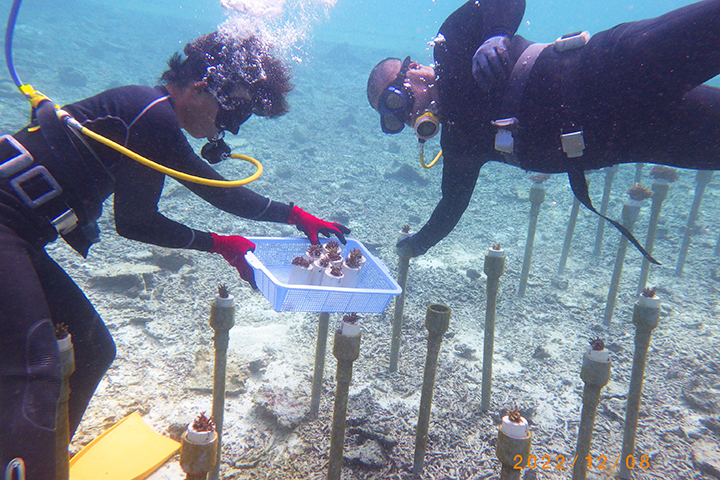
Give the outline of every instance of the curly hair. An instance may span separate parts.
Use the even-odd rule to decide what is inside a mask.
[[[288,67],[279,59],[272,54],[270,46],[254,34],[244,38],[237,38],[225,33],[213,32],[195,39],[184,47],[184,55],[178,52],[172,55],[168,62],[169,69],[162,74],[160,81],[164,84],[171,84],[184,88],[197,81],[206,81],[208,88],[225,110],[233,108],[233,94],[239,86],[248,90],[253,104],[253,113],[274,118],[285,114],[288,110],[286,95],[293,88]]]

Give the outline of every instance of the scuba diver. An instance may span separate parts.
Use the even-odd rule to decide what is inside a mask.
[[[222,235],[196,230],[170,219],[157,211],[166,176],[92,139],[76,133],[59,120],[53,103],[46,98],[34,108],[32,123],[16,133],[0,138],[0,406],[0,464],[4,468],[13,458],[23,459],[28,480],[55,479],[55,424],[61,381],[55,326],[65,324],[73,339],[76,371],[70,378],[69,422],[72,437],[97,386],[115,356],[115,346],[107,328],[83,292],[44,249],[60,235],[84,257],[99,235],[97,224],[103,201],[114,193],[114,217],[117,233],[123,237],[168,248],[189,249],[220,254],[254,288],[253,272],[244,257],[255,245],[239,235]],[[207,163],[195,154],[182,130],[194,137],[212,139],[202,152],[214,163],[230,152],[221,137],[226,131],[237,135],[240,125],[253,115],[275,118],[287,113],[286,95],[292,87],[286,65],[272,54],[270,46],[255,36],[239,39],[216,31],[200,37],[185,46],[183,54],[173,55],[158,87],[130,86],[115,88],[63,107],[80,125],[166,167],[206,179],[225,180]],[[317,244],[319,234],[336,236],[343,244],[349,229],[340,224],[324,221],[291,204],[270,200],[242,186],[222,188],[179,180],[188,189],[219,209],[242,218],[294,225]]]
[[[568,173],[573,192],[584,205],[596,213],[589,198],[584,172],[621,163],[643,162],[710,171],[720,168],[720,90],[703,84],[720,73],[720,0],[707,0],[689,5],[655,18],[626,23],[590,36],[587,31],[564,36],[549,44],[533,43],[515,33],[525,12],[525,0],[469,0],[446,19],[434,41],[435,67],[423,66],[409,59],[387,58],[374,67],[367,83],[368,102],[380,115],[382,132],[396,134],[409,125],[422,143],[442,130],[441,141],[443,160],[442,197],[427,223],[415,234],[397,243],[399,254],[410,257],[422,255],[451,232],[467,208],[481,168],[487,161],[498,161],[540,173]],[[608,218],[649,260],[656,263],[627,229]]]

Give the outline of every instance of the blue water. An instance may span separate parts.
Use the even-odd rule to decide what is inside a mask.
[[[344,41],[360,46],[379,48],[388,48],[392,45],[399,53],[395,56],[400,56],[405,51],[419,58],[432,56],[424,46],[432,39],[445,18],[463,3],[459,1],[402,0],[389,2],[360,0],[355,2],[340,0],[332,11],[329,19],[316,30],[315,38],[328,41]],[[670,10],[693,2],[670,0],[635,2],[614,1],[600,2],[561,0],[541,1],[529,0],[527,6],[525,16],[517,33],[535,41],[548,42],[566,33],[587,29],[591,33],[609,28],[619,23],[660,15]]]
[[[77,0],[61,1],[25,0],[22,5],[14,41],[15,61],[21,80],[44,90],[59,103],[70,102],[111,86],[130,83],[153,84],[162,71],[169,56],[197,35],[213,30],[228,18],[229,13],[217,0],[181,1],[163,0],[150,2],[138,1]],[[301,79],[318,74],[313,69],[313,60],[337,43],[365,62],[360,67],[368,69],[384,56],[402,57],[409,54],[416,60],[428,63],[432,61],[432,50],[427,46],[448,14],[463,2],[457,1],[402,0],[393,2],[362,0],[340,0],[325,13],[307,1],[291,5],[309,4],[311,20],[294,27],[305,35],[306,40],[285,53],[302,63],[294,62],[298,93],[307,87]],[[676,0],[663,0],[634,3],[615,1],[602,3],[553,0],[528,2],[526,13],[518,33],[532,40],[548,42],[565,33],[581,30],[596,32],[622,22],[658,15],[688,3]],[[4,73],[0,78],[0,99],[9,100],[0,102],[0,126],[5,131],[13,131],[25,121],[26,110],[22,101],[12,102],[14,88]],[[58,80],[58,72],[65,67],[70,67],[88,79],[86,85],[66,88]],[[10,1],[6,0],[0,7],[0,18],[6,19]],[[347,89],[363,88],[362,82],[348,83]]]
[[[154,83],[168,57],[195,36],[214,29],[228,18],[228,11],[216,0],[202,0],[191,2],[164,0],[150,2],[136,1],[79,0],[59,1],[25,0],[22,5],[15,38],[15,62],[21,79],[45,90],[57,80],[58,68],[71,67],[88,77],[88,86],[50,92],[60,103],[73,100],[110,86],[126,83]],[[401,56],[409,54],[420,62],[432,61],[432,51],[428,46],[445,17],[463,2],[457,1],[403,0],[399,1],[339,0],[325,15],[317,6],[310,9],[314,20],[295,27],[307,36],[305,41],[287,53],[305,62],[296,69],[296,75],[313,74],[302,68],[327,44],[342,44],[372,65],[384,55]],[[661,14],[690,2],[664,0],[630,3],[617,1],[603,2],[554,1],[528,1],[526,13],[518,33],[532,40],[548,42],[565,33],[581,30],[596,32],[624,22]],[[7,114],[17,119],[16,112],[8,110],[4,104],[2,126],[7,128]],[[6,19],[10,1],[6,0],[0,7],[0,18]],[[1,93],[13,87],[4,82],[8,77],[1,75],[0,79]],[[297,82],[298,90],[304,89],[302,82]]]
[[[278,120],[251,118],[228,143],[239,153],[250,154],[263,162],[266,172],[250,188],[277,201],[294,202],[317,216],[349,223],[355,238],[370,246],[392,270],[396,259],[393,243],[398,228],[408,222],[416,230],[427,221],[440,197],[441,166],[425,172],[417,164],[416,139],[408,129],[395,137],[381,134],[377,116],[367,104],[365,89],[368,72],[381,58],[410,56],[424,64],[432,61],[431,41],[446,17],[463,3],[459,0],[339,0],[324,13],[316,2],[287,0],[290,6],[308,5],[306,19],[291,12],[285,19],[304,40],[283,51],[293,69],[295,89],[289,96],[290,112]],[[520,302],[513,296],[525,244],[528,181],[524,171],[492,163],[482,169],[472,203],[453,233],[412,265],[405,318],[421,319],[427,302],[443,302],[453,307],[453,324],[471,325],[458,333],[476,332],[485,310],[483,283],[469,280],[468,269],[480,270],[487,247],[499,241],[508,252],[506,300],[501,320],[515,332],[497,343],[507,351],[505,363],[514,364],[514,355],[524,361],[550,334],[561,337],[572,328],[572,335],[545,344],[564,345],[566,351],[550,364],[527,363],[521,376],[508,369],[502,374],[507,386],[519,402],[543,404],[528,393],[554,387],[573,409],[580,396],[568,391],[578,380],[577,369],[565,367],[578,359],[602,307],[619,236],[607,226],[602,260],[588,264],[598,218],[582,210],[569,270],[575,275],[567,292],[547,283],[554,273],[572,197],[565,175],[547,182],[548,199],[543,206],[528,302]],[[14,41],[15,62],[19,77],[63,105],[108,88],[126,84],[155,85],[169,57],[198,35],[213,31],[231,16],[218,0],[23,0]],[[669,301],[672,326],[683,334],[658,328],[653,341],[662,340],[653,360],[687,359],[677,370],[695,376],[694,355],[681,340],[696,344],[701,362],[716,366],[717,339],[711,335],[717,318],[717,271],[704,265],[718,236],[718,183],[709,187],[701,216],[698,235],[685,281],[670,277],[694,189],[695,172],[685,171],[663,210],[665,238],[657,242],[655,251],[666,267],[654,271]],[[591,34],[623,22],[656,16],[691,2],[678,0],[612,1],[530,0],[518,33],[533,41],[549,42],[566,33],[587,29]],[[227,264],[196,251],[199,270],[182,281],[200,293],[192,295],[168,289],[163,307],[153,306],[153,318],[186,328],[191,318],[203,319],[207,309],[202,300],[219,281],[229,283],[237,294],[258,301]],[[220,212],[168,181],[160,211],[197,229],[248,236],[289,236],[297,233],[293,227],[240,220]],[[121,252],[149,247],[117,239],[107,207],[102,225],[104,240],[85,263],[55,247],[53,252],[73,277],[90,267],[130,260]],[[29,108],[4,71],[0,69],[0,133],[14,132],[26,124]],[[682,407],[677,386],[664,363],[644,385],[652,393],[669,383],[677,389],[656,395],[676,410],[652,412],[674,427],[666,434],[674,438],[681,424],[696,420],[689,415],[674,421]],[[627,376],[632,327],[627,317],[640,257],[633,249],[628,254],[629,271],[621,293],[622,318],[615,334],[627,349],[618,370]],[[106,293],[88,288],[86,292],[120,339],[134,308],[145,308],[139,299],[107,304]],[[625,165],[616,179],[610,216],[618,219],[625,190],[631,184],[635,166]],[[353,381],[375,384],[385,370],[364,357]],[[410,165],[426,183],[399,182],[382,176],[401,165]],[[216,168],[233,180],[249,174],[245,165],[225,161]],[[375,356],[385,358],[389,336],[366,330],[369,348],[386,348]],[[597,206],[603,183],[601,173],[591,173],[591,194]],[[424,330],[420,327],[406,333],[416,346],[410,354],[421,354]],[[85,426],[95,435],[104,425],[92,408]],[[618,427],[612,441],[600,442],[600,454],[619,448]],[[457,379],[478,377],[478,370],[462,363]],[[314,333],[316,316],[293,317],[293,328],[305,322]],[[625,394],[625,377],[610,386],[615,400]],[[135,343],[120,343],[134,355],[142,355],[143,336]],[[443,383],[436,400],[451,396],[456,385]],[[390,315],[367,320],[387,330]],[[0,1],[0,18],[6,19],[11,1]],[[696,333],[694,325],[706,321],[710,335]],[[538,430],[539,445],[556,435]],[[294,348],[312,356],[311,341]],[[636,230],[644,238],[647,211]],[[115,401],[110,390],[99,394],[102,401]],[[159,382],[145,375],[151,393]],[[168,321],[177,306],[183,318]],[[321,464],[326,460],[312,453],[307,457]],[[653,451],[659,438],[647,435]],[[289,318],[265,314],[279,323]],[[161,339],[175,348],[175,337]],[[242,314],[245,325],[257,321]],[[559,451],[570,452],[569,440]],[[188,306],[186,296],[194,298],[194,307]],[[471,394],[468,409],[478,402]],[[194,348],[195,330],[187,348]],[[437,139],[427,149],[437,151]],[[455,372],[438,380],[455,379]],[[481,352],[481,341],[471,344]],[[682,461],[686,472],[691,462]]]

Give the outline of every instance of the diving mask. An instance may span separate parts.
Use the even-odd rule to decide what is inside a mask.
[[[216,127],[221,131],[228,131],[234,135],[238,134],[240,125],[247,121],[253,112],[252,103],[249,99],[234,99],[235,101],[231,108],[226,108],[225,104],[221,103],[220,108],[216,116],[215,123]]]
[[[378,108],[381,118],[381,128],[384,133],[396,134],[402,131],[414,105],[414,98],[411,89],[404,85],[406,75],[411,62],[410,55],[404,59],[400,70],[396,77],[381,94],[378,104]]]

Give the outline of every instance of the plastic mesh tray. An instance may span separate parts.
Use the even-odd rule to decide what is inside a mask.
[[[304,238],[270,237],[248,237],[256,246],[255,252],[248,252],[246,259],[254,271],[256,284],[261,292],[268,300],[275,311],[314,312],[337,312],[380,313],[385,309],[391,298],[401,293],[401,288],[390,275],[388,269],[359,242],[347,237],[347,245],[341,245],[341,252],[344,258],[351,249],[359,248],[366,259],[360,274],[359,285],[354,288],[349,288],[288,284],[292,258],[304,255],[311,242]]]

